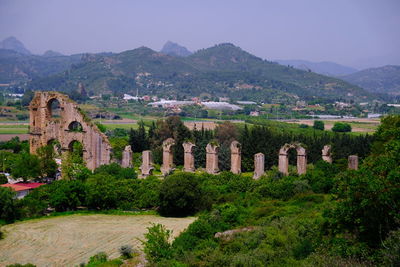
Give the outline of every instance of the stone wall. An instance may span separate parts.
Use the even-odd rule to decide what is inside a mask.
[[[67,96],[58,92],[36,92],[29,106],[30,116],[30,153],[36,154],[37,149],[54,141],[60,142],[62,154],[70,150],[73,142],[78,141],[83,145],[83,157],[88,168],[93,170],[103,164],[109,164],[110,160],[111,146],[106,135],[101,132],[83,113],[79,108],[78,105]],[[51,106],[54,101],[58,101],[60,106],[60,116],[57,117],[52,114]],[[81,131],[70,128],[75,125],[80,125]]]

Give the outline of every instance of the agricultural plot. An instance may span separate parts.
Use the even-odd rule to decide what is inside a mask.
[[[140,239],[142,239],[148,228],[153,223],[159,223],[164,225],[169,229],[173,230],[173,236],[176,236],[195,220],[195,217],[179,218],[168,218],[152,215],[73,215],[33,220],[3,226],[1,230],[5,232],[5,238],[0,241],[0,266],[5,266],[14,263],[32,263],[38,266],[75,266],[88,261],[90,257],[97,253],[102,251],[107,253],[111,259],[119,256],[118,249],[123,245],[131,245],[137,249],[141,247]]]

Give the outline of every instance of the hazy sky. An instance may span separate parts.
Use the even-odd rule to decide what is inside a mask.
[[[332,61],[360,68],[391,64],[400,64],[400,0],[242,0],[128,0],[0,0],[0,40],[12,35],[22,41],[31,52],[38,54],[51,49],[65,54],[107,51],[118,52],[143,46],[159,50],[168,39],[185,46],[192,51],[209,47],[222,42],[230,42],[255,55],[267,59],[302,59],[314,61]]]

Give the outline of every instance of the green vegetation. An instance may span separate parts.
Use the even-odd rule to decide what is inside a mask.
[[[351,132],[352,128],[350,124],[346,123],[338,122],[336,122],[332,128],[332,131],[337,132]]]
[[[284,176],[274,167],[270,168],[260,180],[254,180],[249,172],[238,175],[228,172],[212,175],[201,172],[193,174],[178,171],[162,180],[152,176],[145,179],[137,179],[134,169],[123,169],[117,164],[105,165],[83,176],[78,172],[70,172],[69,180],[56,181],[36,189],[22,200],[15,200],[10,189],[0,188],[0,219],[7,222],[43,215],[49,206],[57,211],[74,211],[83,206],[90,211],[155,209],[163,216],[184,216],[196,214],[199,218],[174,240],[170,240],[172,232],[163,226],[156,224],[149,228],[143,243],[147,260],[154,266],[339,266],[368,266],[372,265],[395,266],[399,263],[398,250],[400,219],[400,180],[400,116],[389,116],[384,118],[373,138],[369,136],[353,136],[343,133],[326,132],[310,128],[285,131],[267,126],[245,126],[241,129],[230,123],[223,123],[214,131],[188,131],[177,117],[171,117],[164,121],[159,121],[146,132],[142,124],[141,136],[152,146],[158,147],[161,142],[153,139],[163,140],[167,137],[173,137],[177,140],[187,140],[192,137],[197,143],[218,142],[221,147],[221,167],[225,164],[223,146],[238,138],[242,142],[243,169],[252,168],[248,160],[256,152],[262,151],[269,155],[276,155],[277,149],[285,142],[300,141],[306,146],[310,162],[305,175],[298,175],[291,169],[288,176]],[[320,160],[321,146],[329,144],[336,148],[332,164]],[[363,159],[358,170],[347,170],[347,153],[358,153]],[[101,264],[110,262],[105,254],[92,257],[88,264]],[[77,146],[70,154],[72,159],[81,153]],[[276,166],[267,156],[266,166]],[[7,145],[18,150],[18,142]],[[122,258],[110,260],[120,265]],[[293,154],[289,160],[295,159]]]
[[[323,121],[320,121],[316,120],[315,122],[314,120],[313,128],[317,130],[324,130],[325,126]]]

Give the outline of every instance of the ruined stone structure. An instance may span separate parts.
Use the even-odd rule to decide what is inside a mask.
[[[167,175],[172,172],[173,168],[173,155],[171,147],[174,145],[175,145],[175,143],[174,139],[170,138],[169,138],[164,141],[162,146],[163,148],[163,163],[160,169],[164,176]]]
[[[206,147],[206,172],[210,174],[216,174],[219,172],[219,168],[218,163],[219,165],[218,157],[219,147],[218,145],[209,143]]]
[[[286,144],[280,149],[279,154],[279,171],[285,175],[289,175],[288,168],[289,164],[288,153],[289,149],[293,149],[292,148],[296,149],[297,155],[297,173],[300,174],[305,174],[306,172],[307,159],[306,154],[306,150],[299,144],[295,143],[293,144]]]
[[[122,153],[122,156],[121,167],[126,168],[132,168],[132,158],[133,160],[132,154],[133,156],[132,150],[130,145],[127,145]]]
[[[150,150],[146,150],[142,152],[142,163],[140,167],[138,168],[142,171],[141,172],[140,178],[144,178],[150,175],[152,175],[153,169],[154,169],[153,164],[152,152]]]
[[[356,155],[350,155],[348,158],[348,169],[357,170],[358,170],[358,156]]]
[[[253,179],[259,179],[263,174],[264,176],[265,170],[265,155],[262,153],[258,153],[254,155],[254,170]]]
[[[58,140],[61,146],[61,153],[72,150],[74,142],[80,142],[83,146],[83,157],[88,168],[93,170],[103,164],[110,164],[110,159],[111,147],[106,135],[101,132],[80,110],[77,104],[67,96],[58,92],[36,92],[29,106],[30,116],[30,153],[36,154],[37,149]],[[52,106],[59,103],[59,116],[53,113]]]
[[[231,172],[235,174],[240,174],[241,172],[241,145],[239,142],[235,141],[233,141],[230,146],[231,154]]]
[[[323,160],[329,163],[332,163],[331,148],[331,146],[329,145],[325,145],[322,150],[322,160]]]
[[[196,145],[190,142],[185,142],[181,145],[183,145],[184,151],[184,166],[183,170],[186,172],[194,172],[195,170],[194,160],[193,149],[195,146]]]

